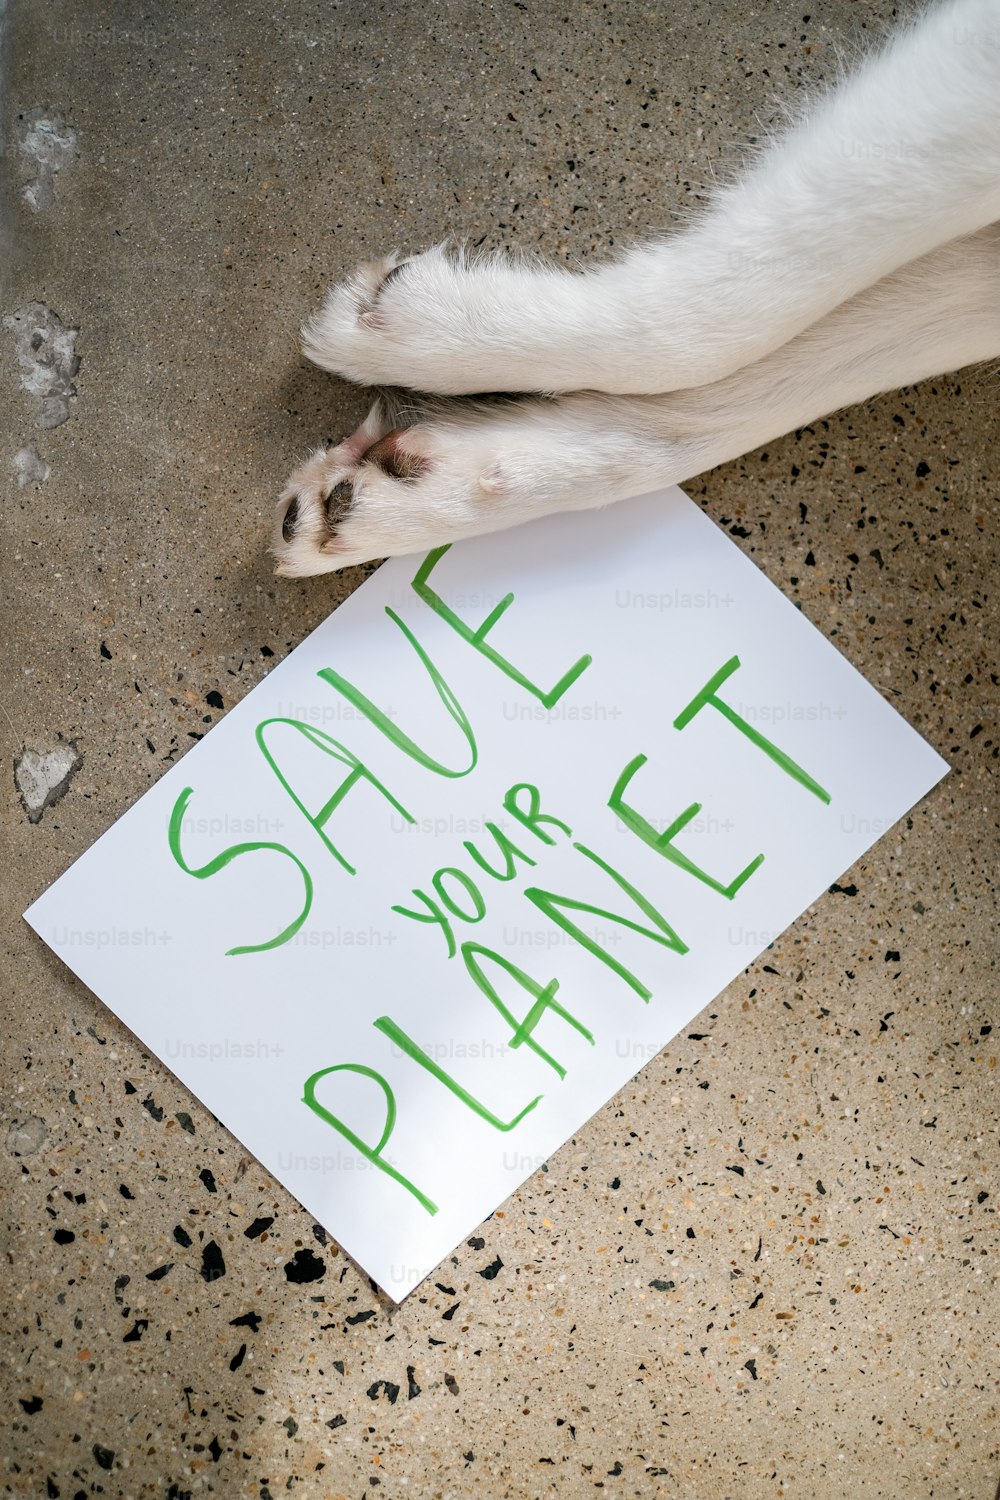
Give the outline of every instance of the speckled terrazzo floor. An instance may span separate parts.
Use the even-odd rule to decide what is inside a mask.
[[[38,301],[79,332],[60,426],[19,386],[10,329],[2,329],[5,715],[8,766],[26,745],[43,756],[71,741],[82,760],[64,797],[30,822],[9,774],[3,801],[3,1291],[4,1493],[29,1496],[572,1496],[993,1498],[1000,1470],[997,1101],[998,411],[996,378],[968,371],[839,415],[687,487],[953,765],[952,774],[396,1310],[222,1128],[53,957],[20,921],[21,910],[365,575],[276,585],[264,554],[266,516],[279,483],[310,442],[348,429],[365,399],[298,361],[294,330],[329,278],[391,242],[411,249],[456,233],[583,257],[662,224],[776,114],[771,100],[829,75],[837,45],[888,20],[890,7],[849,4],[661,7],[531,0],[380,6],[295,0],[138,5],[11,0],[6,38],[3,316]],[[19,149],[35,110],[50,122],[46,171]]]

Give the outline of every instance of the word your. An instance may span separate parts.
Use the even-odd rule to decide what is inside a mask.
[[[608,935],[624,928],[683,958],[689,946],[656,907],[605,855],[579,838],[530,779],[513,780],[477,837],[464,839],[456,863],[439,867],[390,908],[401,923],[424,934],[443,962],[456,962],[467,975],[471,998],[490,1006],[503,1025],[506,1049],[528,1049],[561,1080],[568,1070],[533,1035],[543,1017],[550,1014],[592,1047],[596,1037],[559,997],[559,980],[539,978],[476,938],[496,887],[523,882],[519,894],[550,932],[588,952],[644,1004],[653,996],[648,984],[612,951]],[[336,831],[338,810],[359,784],[379,795],[405,824],[416,825],[417,817],[350,747],[303,718],[280,716],[263,720],[255,727],[256,748],[305,823],[346,875],[355,877],[354,850],[340,847]],[[359,1154],[434,1215],[438,1205],[385,1155],[398,1116],[395,1094],[384,1074],[361,1063],[335,1062],[316,1071],[304,1082],[303,1102]],[[397,721],[331,666],[320,669],[318,679],[373,725],[401,755],[427,773],[429,790],[473,774],[480,758],[475,729],[458,697],[411,628],[391,607],[385,613],[407,642],[428,681],[431,703],[453,723],[457,748],[447,765],[420,746]],[[730,877],[701,868],[680,846],[684,834],[703,811],[700,801],[680,810],[667,827],[657,827],[640,809],[646,754],[631,757],[603,797],[617,824],[680,872],[731,902],[764,862],[762,852]],[[459,616],[431,586],[430,578],[447,547],[430,552],[412,580],[412,591],[462,642],[548,714],[584,676],[594,658],[582,654],[551,687],[545,688],[491,645],[489,636],[515,599],[508,593],[475,628]],[[275,853],[294,867],[301,893],[298,911],[286,913],[279,931],[257,934],[228,953],[241,958],[274,950],[296,939],[311,915],[314,884],[308,861],[283,842],[262,839],[232,844],[201,866],[190,865],[181,846],[193,789],[187,787],[177,799],[168,825],[168,846],[177,866],[196,881],[210,881],[235,860]],[[727,683],[740,668],[740,658],[733,654],[672,719],[673,731],[682,733],[703,714],[731,737],[768,757],[802,791],[828,805],[831,794],[730,704]],[[509,1133],[541,1102],[541,1093],[505,1119],[469,1091],[431,1051],[417,1043],[390,1014],[371,1021],[388,1044],[388,1056],[420,1068],[480,1120],[499,1132]],[[327,1098],[335,1076],[347,1072],[368,1080],[381,1095],[384,1124],[378,1141],[364,1140],[316,1096],[321,1083]],[[330,762],[330,781],[322,807],[310,811],[277,753],[274,730],[280,725]],[[607,906],[553,886],[542,874],[545,855],[556,846],[571,851],[570,867],[605,885]]]

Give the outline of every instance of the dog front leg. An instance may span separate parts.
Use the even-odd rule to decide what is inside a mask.
[[[661,396],[618,396],[588,393],[494,404],[465,401],[427,403],[417,420],[402,428],[379,406],[354,438],[314,458],[293,475],[282,499],[273,546],[281,575],[304,576],[387,555],[417,551],[561,510],[586,509],[692,477],[845,405],[949,369],[1000,356],[1000,225],[925,256],[852,299],[772,354],[714,384]]]
[[[742,177],[720,194],[689,231],[633,250],[609,265],[577,274],[555,265],[499,256],[472,258],[438,249],[399,263],[394,256],[368,266],[334,289],[302,334],[304,351],[319,365],[361,383],[386,383],[446,394],[504,390],[553,392],[590,388],[615,393],[655,393],[707,384],[766,356],[842,303],[912,259],[1000,219],[1000,0],[949,0],[900,35],[837,88],[803,112],[800,122],[766,148]]]

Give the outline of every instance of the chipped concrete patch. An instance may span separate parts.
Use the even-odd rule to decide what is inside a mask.
[[[74,347],[79,329],[65,327],[57,314],[42,302],[32,302],[3,318],[3,326],[13,331],[21,387],[41,399],[35,426],[48,429],[61,425],[70,416],[70,399],[77,394],[73,379],[81,364]]]
[[[18,488],[22,488],[31,483],[44,483],[50,475],[50,466],[41,456],[32,442],[15,452],[12,465]]]
[[[22,189],[22,196],[34,211],[45,210],[53,202],[55,176],[71,158],[76,148],[77,132],[67,124],[62,110],[36,106],[25,112],[18,125],[18,144],[21,154],[28,159],[34,174]]]
[[[46,809],[61,799],[68,789],[72,777],[82,764],[82,759],[74,743],[61,739],[53,751],[43,754],[26,746],[15,761],[14,770],[15,783],[30,822],[38,823]]]
[[[40,1149],[47,1137],[48,1132],[46,1122],[40,1117],[31,1115],[21,1119],[13,1120],[6,1134],[5,1142],[6,1150],[11,1156],[22,1157],[33,1155]]]

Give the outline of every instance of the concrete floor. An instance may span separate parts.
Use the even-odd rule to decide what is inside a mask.
[[[32,749],[41,790],[79,757],[63,799],[29,814],[9,775],[2,805],[5,940],[3,1129],[5,1494],[63,1496],[410,1496],[953,1497],[993,1500],[998,1464],[997,725],[998,413],[995,377],[969,371],[869,403],[688,485],[773,578],[953,764],[953,774],[699,1019],[602,1112],[398,1310],[392,1307],[237,1143],[32,935],[19,913],[219,716],[207,695],[239,699],[366,574],[276,585],[263,549],[272,497],[308,444],[350,428],[366,398],[300,362],[295,330],[330,278],[390,244],[416,249],[448,233],[584,258],[665,223],[805,86],[830,75],[838,45],[890,20],[889,5],[775,0],[758,15],[731,0],[674,11],[633,0],[461,0],[376,6],[357,0],[148,0],[13,0],[7,15],[2,362],[4,732],[9,762]],[[40,317],[61,353],[54,369],[33,366],[30,331]],[[301,1284],[284,1269],[303,1248],[324,1264],[323,1279]],[[737,1140],[755,1164],[741,1178],[728,1170]],[[213,1242],[226,1274],[203,1274]]]

